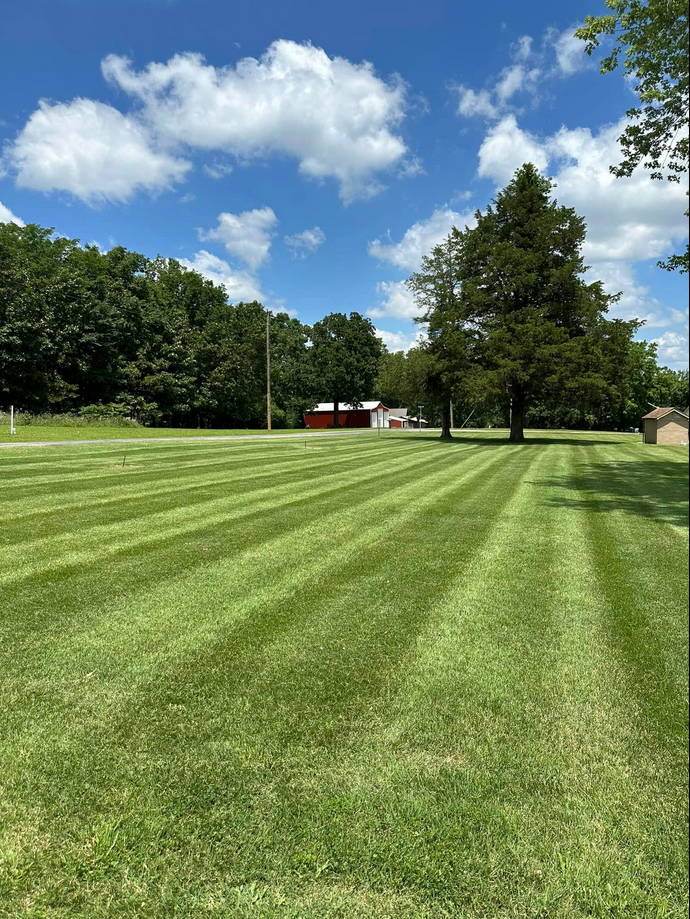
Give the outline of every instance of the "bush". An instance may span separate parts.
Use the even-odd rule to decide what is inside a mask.
[[[139,423],[122,415],[117,411],[112,411],[112,406],[88,406],[79,413],[64,413],[52,414],[48,413],[36,414],[15,411],[14,418],[15,427],[25,426],[96,427],[140,427]],[[10,412],[0,411],[0,425],[9,427],[10,421]]]

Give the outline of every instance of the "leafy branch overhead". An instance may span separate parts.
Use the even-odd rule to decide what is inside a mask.
[[[689,160],[689,57],[688,0],[605,0],[612,13],[599,17],[587,16],[584,26],[576,31],[576,36],[585,42],[585,52],[590,55],[603,44],[608,45],[613,38],[613,46],[601,63],[601,72],[605,74],[615,70],[621,65],[641,103],[627,112],[630,121],[620,138],[623,159],[610,167],[616,177],[629,177],[638,166],[648,169],[653,179],[677,182],[687,179]],[[688,249],[684,253],[675,255],[662,265],[670,270],[688,271]]]

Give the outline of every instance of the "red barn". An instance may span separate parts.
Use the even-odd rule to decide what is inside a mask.
[[[359,428],[366,428],[389,427],[389,411],[380,401],[365,401],[356,406],[348,403],[339,403],[339,423],[340,427]],[[304,419],[305,425],[314,428],[326,428],[334,426],[334,403],[319,403],[313,410],[304,413]]]

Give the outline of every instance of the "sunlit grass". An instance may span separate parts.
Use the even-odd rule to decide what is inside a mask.
[[[17,449],[0,454],[0,651],[3,665],[0,770],[0,915],[19,919],[198,916],[280,919],[478,919],[482,917],[679,917],[687,913],[687,449],[642,446],[633,438],[610,435],[535,435],[528,445],[507,445],[499,434],[469,434],[448,445],[428,436],[390,434],[324,440],[134,444],[124,453],[113,445]]]

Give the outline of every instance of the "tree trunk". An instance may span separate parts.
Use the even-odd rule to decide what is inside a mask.
[[[524,394],[520,391],[514,391],[511,399],[510,422],[510,432],[509,441],[519,443],[525,440],[524,434],[525,404]]]
[[[442,430],[441,435],[442,439],[452,439],[451,426],[451,411],[449,402],[444,402],[441,412],[441,426]]]
[[[334,400],[334,412],[333,414],[334,420],[333,424],[334,428],[339,428],[340,424],[339,423],[339,402],[336,400]]]

